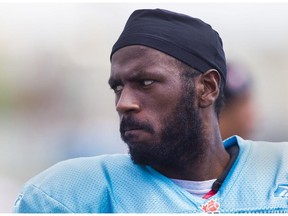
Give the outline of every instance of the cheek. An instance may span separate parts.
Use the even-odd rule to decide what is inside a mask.
[[[146,101],[146,105],[144,106],[143,113],[145,113],[146,118],[149,119],[149,123],[153,126],[155,131],[159,133],[163,131],[167,126],[167,122],[173,117],[176,110],[177,104],[179,100],[178,97],[174,97],[173,95],[169,97],[163,96],[154,101],[149,104],[148,105],[148,101]]]

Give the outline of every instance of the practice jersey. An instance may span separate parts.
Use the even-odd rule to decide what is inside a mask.
[[[211,213],[288,213],[288,143],[253,142],[244,140],[239,137],[235,136],[224,141],[225,148],[235,145],[239,145],[239,154],[218,192],[208,199],[194,196],[177,185],[170,179],[161,174],[149,166],[142,166],[133,163],[128,155],[123,154],[107,155],[92,157],[72,159],[56,164],[27,182],[15,203],[14,212],[23,213],[200,213],[204,212]]]

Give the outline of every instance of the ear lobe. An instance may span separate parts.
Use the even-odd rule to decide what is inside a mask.
[[[200,82],[202,86],[201,89],[201,91],[199,95],[199,105],[201,108],[205,108],[209,106],[213,105],[217,98],[219,94],[220,90],[220,85],[221,79],[220,75],[218,71],[214,69],[210,69],[201,75],[201,79]]]

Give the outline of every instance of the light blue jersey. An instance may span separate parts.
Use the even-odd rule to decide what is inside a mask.
[[[238,144],[240,149],[238,156],[217,194],[207,199],[194,196],[178,186],[169,179],[148,166],[135,165],[128,155],[106,155],[94,157],[71,159],[57,164],[27,182],[15,203],[14,211],[20,213],[148,213],[200,213],[204,212],[237,213],[288,213],[288,143],[274,143],[245,141],[238,137],[232,137],[224,142],[226,148]]]

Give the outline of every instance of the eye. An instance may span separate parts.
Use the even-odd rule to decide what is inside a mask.
[[[117,93],[121,91],[122,91],[123,87],[123,85],[115,85],[117,86],[113,86],[112,89],[113,89],[115,93]]]
[[[143,79],[142,84],[144,87],[147,86],[148,86],[154,83],[154,81],[152,80],[144,80]]]

